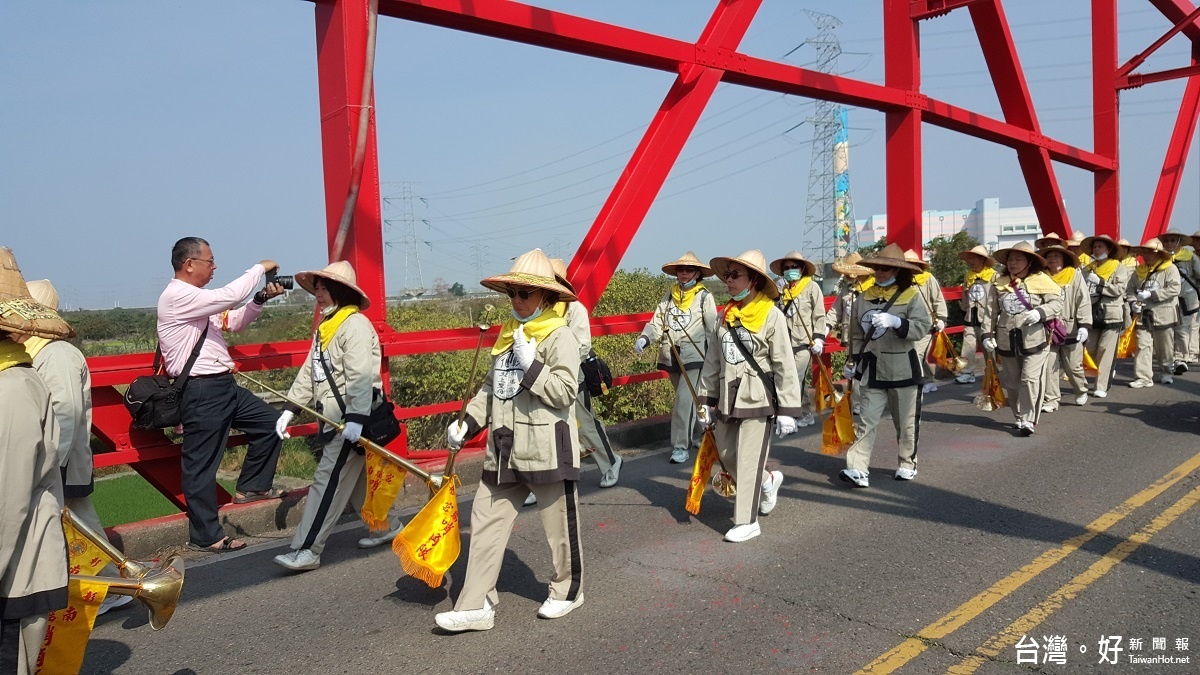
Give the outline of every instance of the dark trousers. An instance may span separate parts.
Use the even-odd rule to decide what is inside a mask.
[[[20,672],[24,665],[19,663],[19,644],[21,624],[21,619],[1,619],[0,624],[0,674],[8,675]]]
[[[237,385],[232,375],[210,377],[192,378],[186,384],[181,403],[181,413],[184,435],[182,450],[182,489],[187,503],[191,543],[207,546],[222,540],[225,535],[219,523],[216,493],[216,474],[225,449],[231,427],[242,431],[249,439],[248,449],[237,484],[237,490],[244,493],[271,490],[282,442],[275,433],[275,423],[280,414],[245,388]]]

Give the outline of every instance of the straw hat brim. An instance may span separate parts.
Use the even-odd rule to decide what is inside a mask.
[[[714,274],[713,270],[698,260],[694,261],[681,259],[664,264],[661,268],[663,273],[670,276],[675,276],[679,267],[690,267],[700,271],[700,278],[710,277]]]
[[[7,332],[52,339],[69,338],[75,336],[75,332],[70,326],[56,311],[37,302],[30,297],[13,297],[0,301],[0,337],[6,337]]]
[[[876,257],[864,259],[858,264],[873,270],[882,268],[906,270],[919,273],[924,270],[922,267],[910,261],[886,257]]]
[[[1193,244],[1193,237],[1191,236],[1175,230],[1169,230],[1159,235],[1160,241],[1163,237],[1172,236],[1180,237],[1181,241],[1180,246],[1188,246]]]
[[[769,266],[771,271],[778,275],[782,276],[783,272],[782,267],[783,262],[788,261],[794,261],[802,264],[804,268],[803,276],[811,276],[816,272],[816,267],[814,263],[805,259],[796,257],[786,256],[772,261]]]
[[[1040,269],[1046,269],[1046,261],[1042,256],[1035,252],[1021,250],[1013,248],[997,250],[994,254],[994,259],[1000,264],[1006,264],[1010,253],[1014,252],[1023,254],[1040,265]]]
[[[910,259],[906,258],[905,260],[911,264],[917,266],[918,271],[927,271],[930,267],[930,263],[926,261],[918,259]]]
[[[1096,235],[1083,239],[1079,244],[1082,252],[1090,256],[1092,255],[1092,244],[1097,241],[1102,241],[1108,244],[1111,250],[1109,254],[1111,258],[1122,259],[1127,256],[1128,251],[1126,247],[1110,237],[1103,235]]]
[[[366,293],[353,282],[339,275],[330,273],[323,270],[297,272],[294,276],[297,283],[306,291],[313,295],[316,295],[315,282],[319,278],[338,283],[354,291],[360,296],[359,309],[364,310],[370,306],[370,300]]]
[[[538,288],[558,294],[561,300],[567,300],[572,301],[577,300],[576,294],[567,286],[562,283],[555,277],[545,277],[536,275],[510,272],[504,274],[486,278],[480,282],[482,286],[500,293],[506,293],[511,287],[523,287]]]
[[[870,275],[874,272],[871,268],[865,267],[858,263],[847,264],[839,262],[833,262],[830,267],[837,273],[847,276],[865,276]]]
[[[1074,267],[1079,267],[1079,259],[1077,254],[1062,245],[1062,243],[1055,243],[1057,244],[1040,249],[1039,254],[1045,259],[1048,254],[1052,252],[1056,252],[1062,255],[1066,260],[1067,266]]]
[[[958,252],[958,257],[962,260],[966,261],[970,257],[980,258],[985,261],[985,264],[990,265],[995,265],[995,260],[990,256],[981,254],[971,250]]]
[[[752,263],[740,258],[728,257],[716,257],[710,260],[709,266],[718,277],[723,278],[731,263],[737,263],[759,274],[764,280],[762,291],[772,299],[778,298],[779,294],[779,290],[766,270]]]
[[[1142,246],[1130,247],[1130,253],[1136,256],[1148,257],[1152,256],[1164,258],[1173,256],[1173,254],[1165,249],[1160,249]]]

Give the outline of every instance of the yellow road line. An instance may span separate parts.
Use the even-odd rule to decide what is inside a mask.
[[[1197,487],[1169,507],[1147,525],[1129,538],[1122,541],[1086,570],[1061,587],[1034,608],[989,639],[971,656],[948,669],[947,673],[955,675],[971,675],[989,658],[997,657],[1002,651],[1042,623],[1053,613],[1111,570],[1152,537],[1177,519],[1200,500],[1200,487]]]
[[[943,639],[1006,597],[1024,584],[1059,562],[1097,536],[1103,533],[1135,510],[1157,497],[1200,466],[1200,452],[1165,475],[1150,486],[1134,495],[1118,506],[1087,525],[1083,533],[1065,541],[1061,546],[1046,551],[1032,561],[921,630],[916,637],[908,638],[858,671],[858,675],[892,673],[928,649],[927,641]]]

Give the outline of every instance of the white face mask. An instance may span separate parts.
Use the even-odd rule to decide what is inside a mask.
[[[894,284],[897,278],[893,277],[885,281],[881,280],[877,278],[875,283],[879,286],[884,287],[888,287]]]
[[[1093,257],[1094,260],[1101,261],[1105,260],[1109,257],[1106,253],[1104,254],[1095,254]]]
[[[688,290],[696,284],[696,280],[694,279],[685,283],[678,284],[684,290]]]

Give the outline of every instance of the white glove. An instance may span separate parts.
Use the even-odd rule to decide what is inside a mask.
[[[996,339],[989,337],[983,339],[982,343],[985,350],[989,352],[995,352],[997,348],[997,344]]]
[[[796,432],[797,428],[796,420],[793,417],[784,415],[776,415],[776,435],[779,437],[783,437]]]
[[[448,425],[447,432],[447,439],[449,447],[456,450],[460,449],[465,442],[468,429],[465,422],[459,422],[455,421]]]
[[[287,430],[290,422],[294,416],[293,412],[284,410],[280,415],[275,424],[275,432],[280,439],[286,439],[291,437]]]
[[[641,354],[645,348],[649,345],[649,341],[646,336],[642,335],[635,341],[634,348],[635,353]]]
[[[528,370],[531,366],[535,359],[536,353],[536,339],[525,337],[523,328],[518,328],[514,333],[514,340],[513,351],[519,363],[524,370]]]
[[[350,421],[344,423],[344,428],[342,432],[342,436],[343,440],[353,443],[357,443],[362,436],[363,425],[359,422],[348,422]]]
[[[876,328],[888,329],[889,328],[895,329],[901,327],[901,322],[900,318],[892,314],[880,312],[872,317],[872,325]]]
[[[946,325],[944,321],[940,319],[935,321],[933,330],[936,332],[940,332],[944,330]]]
[[[1077,331],[1077,341],[1080,343],[1086,342],[1090,333],[1086,327],[1080,327]]]
[[[1042,321],[1042,317],[1040,312],[1036,310],[1030,310],[1021,314],[1021,326],[1031,326]]]
[[[1137,314],[1141,314],[1145,306],[1140,302],[1131,302],[1130,305],[1131,313],[1136,315]]]
[[[825,343],[823,338],[815,338],[810,348],[811,353],[816,356],[820,356],[823,352]]]
[[[1094,286],[1100,284],[1101,280],[1099,276],[1093,271],[1089,271],[1085,278],[1085,282],[1090,285]]]
[[[844,375],[847,380],[853,379],[856,373],[856,368],[855,364],[848,362],[844,365],[843,372]]]
[[[1150,299],[1151,296],[1151,292],[1146,290],[1142,290],[1135,293],[1138,300],[1144,302]]]
[[[712,406],[702,405],[698,407],[698,420],[703,429],[710,429],[714,426],[715,420],[715,414]]]

